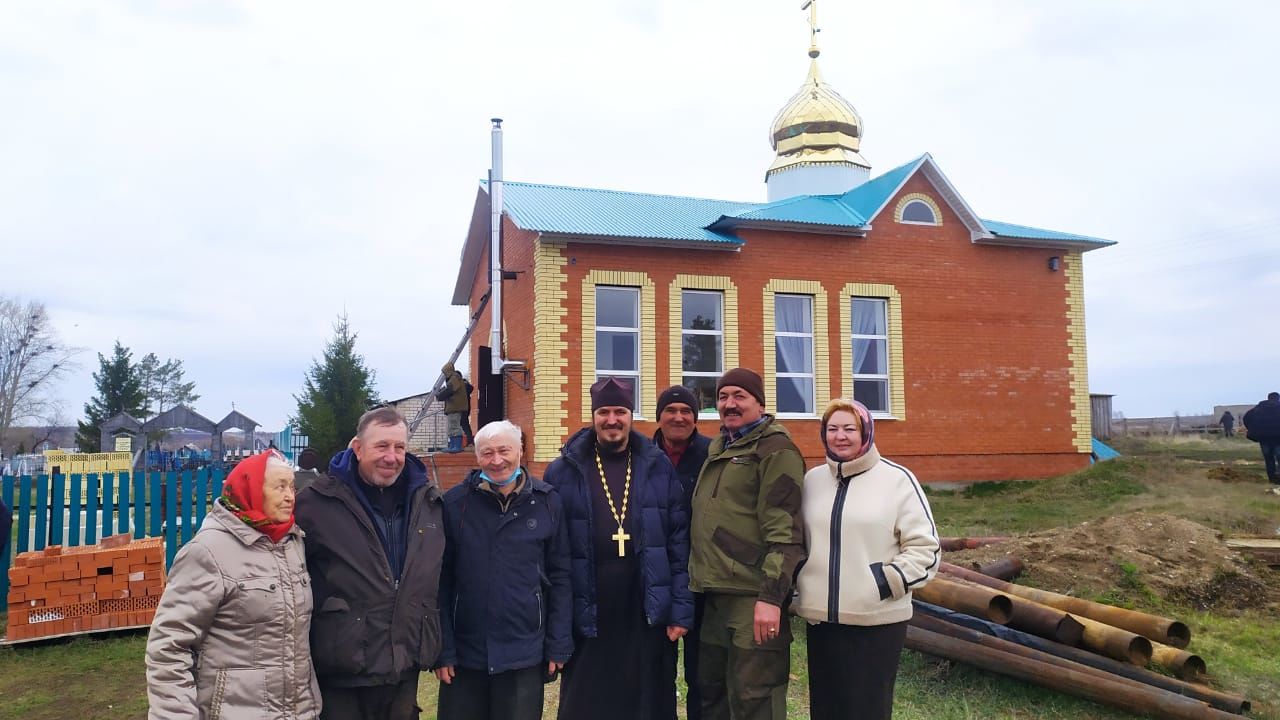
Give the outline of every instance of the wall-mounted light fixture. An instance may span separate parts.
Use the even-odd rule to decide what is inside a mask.
[[[1058,256],[1053,256],[1048,258],[1048,262],[1047,264],[1049,271],[1053,272],[1057,272],[1059,270],[1061,262],[1061,258]]]

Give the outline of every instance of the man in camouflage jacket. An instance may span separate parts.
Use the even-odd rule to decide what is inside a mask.
[[[791,633],[783,608],[789,603],[795,574],[805,555],[801,508],[801,485],[805,471],[803,458],[786,429],[764,410],[763,380],[754,371],[738,368],[725,373],[717,384],[717,405],[722,421],[722,435],[714,440],[696,486],[692,504],[690,583],[692,591],[705,593],[705,612],[701,639],[699,679],[705,720],[785,719]]]

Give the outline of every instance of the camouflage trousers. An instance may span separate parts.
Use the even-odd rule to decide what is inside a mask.
[[[699,652],[699,682],[702,698],[702,720],[786,720],[786,696],[790,665],[789,647],[792,637],[788,618],[783,616],[779,636],[759,645],[755,644],[753,634],[755,597],[706,593]]]

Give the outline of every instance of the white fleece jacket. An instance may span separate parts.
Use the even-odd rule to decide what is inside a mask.
[[[904,467],[882,458],[873,444],[864,457],[839,463],[832,460],[807,472],[803,484],[803,515],[808,558],[798,576],[795,612],[811,622],[834,622],[851,625],[880,625],[908,620],[912,615],[911,590],[928,582],[937,572],[941,558],[939,541],[928,502],[916,477]]]

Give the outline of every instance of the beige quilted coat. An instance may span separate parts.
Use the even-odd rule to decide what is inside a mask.
[[[243,719],[312,720],[320,715],[321,699],[310,659],[309,636],[313,594],[304,559],[303,533],[296,525],[277,544],[233,515],[216,501],[198,533],[177,554],[147,640],[146,667],[150,720],[238,720]]]

